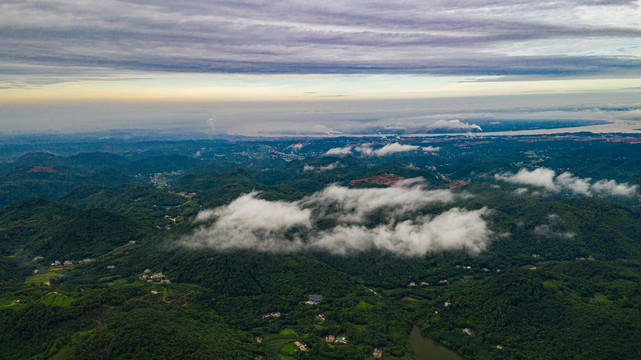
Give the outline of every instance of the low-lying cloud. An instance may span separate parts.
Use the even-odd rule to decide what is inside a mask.
[[[541,224],[534,227],[533,232],[535,235],[544,237],[548,238],[563,239],[569,239],[573,238],[576,234],[571,231],[567,231],[565,228],[566,226],[563,220],[556,214],[549,214],[547,217],[547,224]]]
[[[292,152],[296,152],[304,147],[304,144],[300,143],[296,143],[289,146],[287,148],[292,150]]]
[[[333,148],[329,150],[324,154],[326,155],[348,155],[352,154],[352,146],[347,146],[345,147],[341,147]]]
[[[573,238],[576,234],[572,232],[566,231],[567,232],[558,231],[554,230],[550,225],[546,224],[542,224],[537,226],[533,229],[533,233],[536,235],[549,238],[568,239]]]
[[[431,146],[423,147],[422,146],[422,150],[426,152],[436,152],[440,151],[440,147],[436,146],[437,147],[433,146],[429,145]]]
[[[592,178],[582,178],[574,176],[572,173],[567,172],[557,175],[554,170],[547,168],[537,168],[533,170],[521,169],[515,174],[509,173],[496,174],[494,179],[518,184],[535,186],[544,188],[549,191],[554,192],[568,192],[576,195],[591,196],[611,196],[630,197],[638,195],[638,185],[631,185],[627,183],[618,183],[614,180],[603,179],[592,183]]]
[[[310,133],[317,134],[334,135],[341,134],[341,132],[322,124],[317,124],[313,126],[312,127]]]
[[[311,225],[311,210],[298,208],[297,204],[279,201],[268,201],[256,198],[257,193],[253,192],[241,196],[228,205],[211,210],[205,210],[199,213],[196,219],[198,221],[205,221],[213,218],[217,219],[213,227],[202,227],[193,234],[192,239],[200,243],[204,240],[217,249],[223,250],[237,248],[251,248],[260,251],[267,251],[278,247],[278,235],[288,229],[298,226],[308,229]]]
[[[304,165],[303,171],[306,172],[319,172],[330,171],[343,166],[338,161],[328,165],[322,166]]]
[[[397,153],[413,151],[420,149],[420,147],[415,145],[411,145],[396,143],[387,144],[381,148],[373,151],[373,154],[377,156],[384,156]]]
[[[557,186],[554,181],[556,175],[555,171],[547,168],[537,168],[531,171],[525,169],[521,169],[515,174],[508,173],[498,174],[495,175],[495,179],[513,183],[536,186],[545,188],[551,191],[557,191]]]
[[[409,188],[396,187],[367,189],[354,189],[332,185],[321,191],[295,202],[269,201],[258,198],[258,192],[252,192],[241,196],[229,204],[215,209],[201,211],[196,221],[214,221],[203,224],[190,235],[179,240],[182,245],[194,248],[212,248],[218,250],[246,249],[264,252],[285,253],[304,251],[325,251],[339,255],[347,255],[370,250],[382,250],[405,256],[421,256],[430,253],[447,250],[465,250],[471,253],[478,253],[486,249],[491,233],[484,218],[490,211],[486,208],[471,210],[452,208],[435,215],[423,215],[420,209],[432,204],[446,204],[468,195],[455,193],[449,190],[426,190],[414,180]]]
[[[479,125],[471,123],[462,122],[459,120],[438,120],[433,124],[429,126],[429,128],[436,129],[445,129],[449,130],[456,129],[471,131],[475,130],[482,131],[482,129]]]
[[[403,144],[397,143],[389,143],[378,149],[374,149],[371,143],[366,143],[355,146],[350,146],[333,148],[327,151],[324,155],[349,155],[357,152],[364,156],[385,156],[393,154],[421,150],[425,152],[436,152],[440,150],[440,147],[432,147],[434,146],[423,147],[415,145]]]

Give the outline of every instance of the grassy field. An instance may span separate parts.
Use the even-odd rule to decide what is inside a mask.
[[[75,300],[74,298],[63,295],[56,292],[51,292],[44,296],[40,301],[43,305],[54,306],[67,307],[71,305]]]
[[[292,329],[286,329],[288,328],[281,330],[280,333],[282,335],[297,335],[296,331],[295,331]]]
[[[297,349],[293,342],[295,341],[297,334],[293,329],[282,329],[279,334],[263,334],[263,342],[265,345],[265,349],[267,358],[282,358],[289,359],[291,356]]]
[[[374,308],[374,306],[364,301],[360,301],[357,305],[357,308],[361,309],[365,309],[366,310]]]
[[[122,285],[127,283],[127,279],[118,279],[113,281],[108,284],[109,286],[113,286]]]
[[[280,351],[285,353],[288,354],[294,354],[295,351],[297,351],[297,347],[295,345],[288,343],[286,344],[285,344],[281,347]]]
[[[265,345],[265,350],[268,356],[268,358],[273,358],[277,356],[277,354],[279,354],[281,349],[283,345],[289,341],[290,340],[284,339],[267,339],[267,337],[264,341]]]
[[[25,306],[25,302],[17,301],[20,299],[3,299],[1,300],[0,301],[0,309],[5,308],[17,308]]]
[[[39,285],[47,282],[51,279],[60,274],[56,272],[48,272],[46,273],[41,273],[30,276],[25,279],[25,284],[28,285],[32,284]]]

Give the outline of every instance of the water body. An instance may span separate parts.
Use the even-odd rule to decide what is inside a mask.
[[[409,340],[413,348],[417,360],[466,360],[455,352],[441,345],[430,338],[422,336],[418,327],[414,325],[409,335]]]
[[[544,129],[505,131],[465,133],[448,133],[404,134],[400,135],[401,138],[422,137],[452,137],[459,136],[474,137],[497,136],[522,136],[563,134],[585,132],[589,132],[594,134],[605,133],[632,134],[641,134],[640,128],[641,124],[637,121],[617,120],[610,120],[607,124],[566,127]],[[372,137],[389,137],[394,138],[397,134],[363,134],[353,133],[325,134],[302,134],[254,133],[247,133],[239,132],[232,135],[290,138],[304,137],[313,138],[358,137],[365,138]]]

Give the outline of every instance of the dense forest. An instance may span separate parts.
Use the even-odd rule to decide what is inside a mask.
[[[641,195],[639,138],[582,134],[571,136],[473,138],[447,137],[400,139],[231,140],[59,143],[44,143],[35,151],[25,144],[7,144],[0,148],[0,327],[0,357],[46,359],[246,359],[370,359],[377,348],[385,359],[412,359],[417,354],[407,338],[413,326],[466,359],[629,359],[641,357]]]

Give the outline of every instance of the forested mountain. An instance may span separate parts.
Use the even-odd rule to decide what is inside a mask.
[[[67,192],[78,186],[86,184],[95,184],[114,185],[132,182],[132,178],[114,169],[104,169],[86,173],[72,168],[62,166],[20,165],[13,168],[9,171],[0,176],[0,205],[7,205],[13,202],[34,197],[43,197],[51,199],[55,199]]]
[[[10,205],[0,210],[0,225],[2,229],[2,241],[0,249],[4,255],[17,257],[23,260],[31,259],[38,256],[48,261],[59,260],[78,260],[96,257],[128,242],[142,239],[144,235],[150,231],[151,227],[132,218],[102,209],[94,209],[81,211],[69,206],[41,198],[33,198]]]
[[[115,154],[102,152],[60,156],[47,153],[29,154],[7,165],[0,181],[7,204],[0,209],[0,332],[0,357],[53,359],[136,358],[297,359],[372,358],[373,349],[381,349],[383,358],[412,359],[416,351],[407,338],[414,324],[425,335],[458,352],[464,359],[628,359],[640,357],[641,315],[641,214],[638,171],[633,161],[639,154],[636,143],[611,143],[599,138],[541,138],[531,139],[409,139],[402,151],[385,155],[380,149],[398,140],[365,142],[366,154],[353,151],[359,139],[313,140],[304,144],[288,141],[234,143],[228,146],[213,143],[155,143],[144,157],[138,152]],[[589,166],[593,158],[613,158],[609,167]],[[351,154],[324,156],[329,149],[351,147]],[[578,156],[588,141],[601,152]]]

